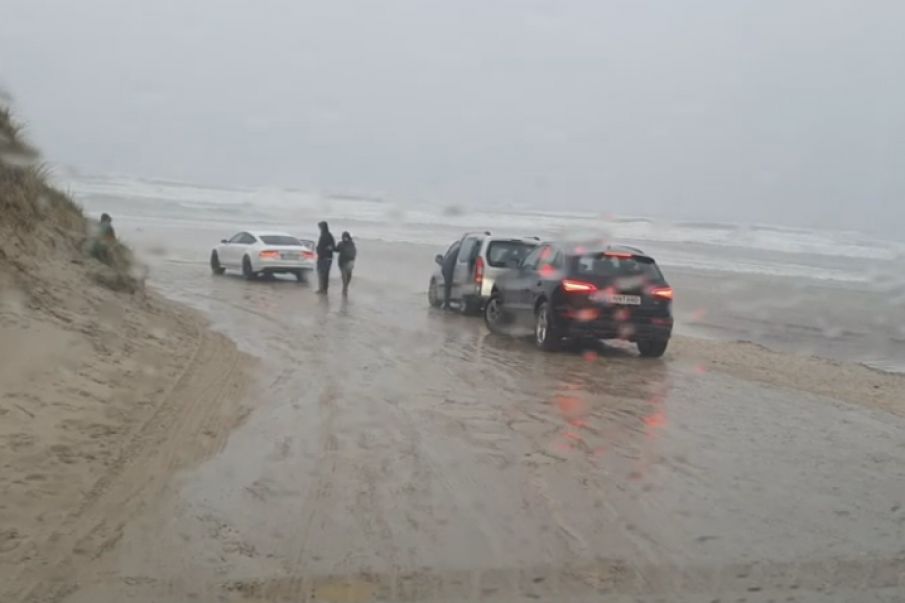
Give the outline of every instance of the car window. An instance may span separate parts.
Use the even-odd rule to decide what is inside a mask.
[[[519,265],[525,257],[527,257],[536,246],[536,244],[519,241],[493,241],[488,245],[487,256],[488,264],[493,267],[504,267],[514,265]]]
[[[232,237],[228,242],[231,243],[240,243],[242,238],[245,233],[238,233]]]
[[[557,250],[550,246],[545,246],[541,251],[539,258],[538,266],[542,268],[547,266],[554,267],[561,265],[560,254]]]
[[[472,237],[468,237],[463,241],[458,258],[459,263],[468,263],[475,259],[479,244],[479,239]]]
[[[549,249],[549,246],[544,246],[535,248],[525,259],[522,265],[522,269],[536,270],[538,266],[539,259],[541,254],[544,249]]]
[[[262,242],[268,245],[291,246],[301,246],[303,243],[294,237],[281,235],[262,235],[260,238]]]
[[[608,255],[601,253],[596,254],[589,254],[573,257],[572,274],[579,276],[618,277],[643,276],[653,281],[661,281],[663,277],[659,269],[652,259],[640,256],[625,257]]]
[[[253,244],[256,242],[256,238],[250,234],[248,233],[243,233],[243,236],[241,240],[241,243],[246,244]]]

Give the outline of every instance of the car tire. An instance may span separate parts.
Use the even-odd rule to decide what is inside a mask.
[[[562,337],[559,329],[553,320],[552,311],[549,302],[543,301],[538,306],[535,316],[535,325],[534,336],[537,347],[545,351],[555,351],[559,349],[562,341]]]
[[[256,274],[253,270],[250,259],[247,255],[243,257],[242,266],[242,273],[244,277],[248,280],[255,280]]]
[[[211,254],[210,262],[212,273],[215,275],[221,275],[225,273],[225,269],[220,263],[218,255],[216,250],[213,250]]]
[[[432,278],[430,281],[428,292],[428,297],[429,305],[433,308],[438,308],[442,306],[443,301],[438,294],[437,287],[436,279]]]
[[[504,327],[511,323],[511,315],[502,307],[503,303],[499,294],[493,294],[485,305],[484,312],[484,320],[489,330],[493,333],[501,333]]]
[[[660,339],[656,340],[640,340],[636,343],[641,356],[647,358],[658,358],[663,356],[667,348],[669,340],[667,339]]]

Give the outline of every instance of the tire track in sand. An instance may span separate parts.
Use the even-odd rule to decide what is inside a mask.
[[[242,365],[250,360],[223,336],[201,328],[196,332],[198,344],[191,358],[151,416],[129,436],[130,441],[106,473],[96,482],[78,509],[64,519],[51,539],[52,548],[41,562],[25,568],[10,591],[0,599],[7,601],[19,600],[29,603],[56,603],[77,589],[78,570],[85,558],[95,559],[111,549],[121,537],[123,528],[128,519],[162,493],[172,472],[221,448],[230,432],[246,415],[239,401],[247,380]]]
[[[320,447],[315,465],[315,473],[314,481],[302,503],[303,516],[301,523],[302,527],[298,540],[299,546],[291,561],[291,566],[287,568],[289,575],[297,577],[278,584],[265,595],[265,601],[308,601],[310,592],[306,592],[305,573],[300,570],[307,561],[309,550],[308,544],[317,518],[323,506],[330,500],[333,490],[333,480],[337,467],[338,440],[335,432],[336,406],[336,392],[332,384],[327,383],[320,395],[318,402],[323,418],[318,429],[320,436]]]

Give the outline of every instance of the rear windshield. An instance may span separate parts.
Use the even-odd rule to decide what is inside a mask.
[[[269,245],[288,246],[302,246],[302,242],[294,237],[278,235],[262,235],[260,238],[262,242]]]
[[[536,247],[536,244],[520,241],[493,241],[488,245],[487,255],[487,259],[490,266],[495,267],[503,267],[517,265]]]
[[[663,277],[658,267],[651,258],[640,256],[624,257],[607,255],[602,253],[577,256],[572,257],[572,274],[576,276],[594,276],[606,278],[642,276],[651,281],[662,281]]]

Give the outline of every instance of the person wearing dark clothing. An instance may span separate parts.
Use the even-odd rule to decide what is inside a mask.
[[[108,214],[103,212],[100,219],[91,249],[92,255],[101,261],[108,264],[111,262],[111,253],[110,251],[116,240],[116,236],[112,223],[112,217]]]
[[[450,309],[450,301],[453,283],[455,265],[458,259],[461,243],[457,242],[449,249],[443,261],[441,272],[444,279],[444,307]]]
[[[319,223],[320,235],[317,245],[317,268],[319,280],[319,288],[317,292],[323,294],[327,294],[329,283],[329,274],[331,269],[334,250],[335,250],[335,240],[329,229],[327,222],[323,221]]]
[[[341,240],[336,247],[338,255],[338,263],[342,279],[343,289],[343,295],[347,295],[350,282],[352,277],[352,273],[357,252],[355,244],[349,232],[346,231],[341,234]]]
[[[100,220],[99,233],[102,240],[108,243],[114,242],[116,238],[114,229],[112,225],[112,217],[106,213],[102,213]]]

